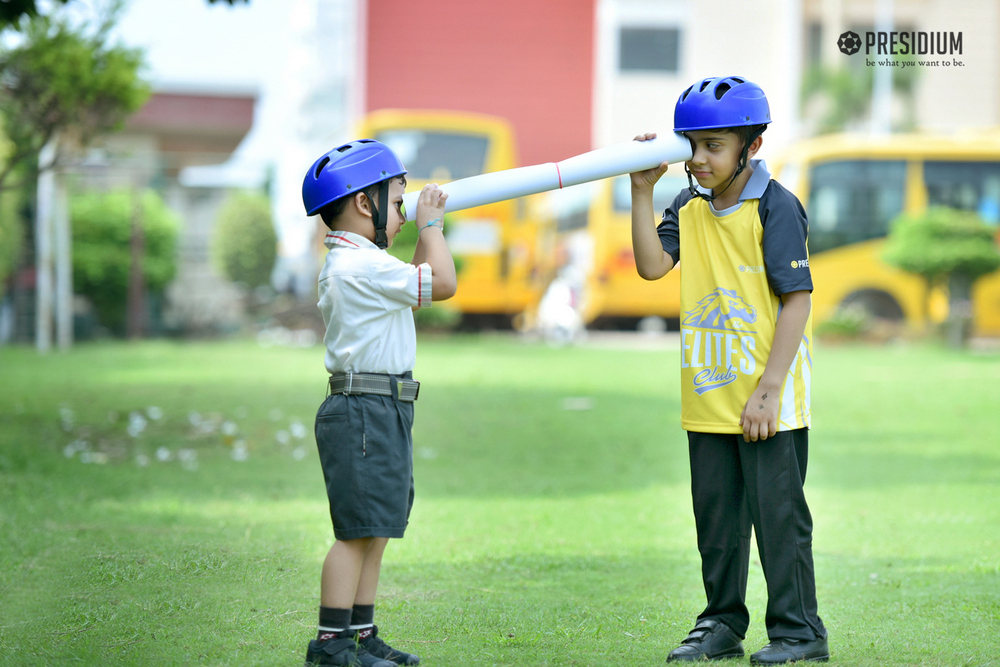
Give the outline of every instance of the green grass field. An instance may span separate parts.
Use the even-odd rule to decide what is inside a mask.
[[[299,665],[315,629],[320,565],[333,538],[312,435],[312,417],[325,392],[321,349],[260,348],[249,342],[175,343],[93,344],[43,357],[25,348],[0,348],[0,665]],[[415,375],[423,382],[414,431],[417,496],[407,536],[387,550],[376,617],[385,638],[432,666],[658,665],[686,634],[704,603],[688,487],[687,441],[679,425],[678,358],[670,346],[589,345],[558,349],[503,337],[421,339]],[[815,353],[810,469],[806,486],[816,526],[814,545],[820,612],[829,630],[834,665],[1000,665],[1000,357],[924,347],[819,346]],[[752,566],[748,596],[753,618],[746,644],[749,653],[763,645],[764,583],[758,566]]]

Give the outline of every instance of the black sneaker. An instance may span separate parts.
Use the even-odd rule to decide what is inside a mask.
[[[398,665],[418,665],[420,661],[419,657],[415,655],[400,651],[391,647],[378,637],[378,627],[374,625],[369,629],[361,630],[358,634],[358,640],[359,646],[375,657],[390,661]]]
[[[305,663],[305,667],[322,666],[351,667],[396,667],[396,663],[373,656],[360,646],[353,635],[337,636],[331,639],[323,640],[313,640],[309,642]]]
[[[682,642],[679,647],[670,652],[667,658],[667,662],[678,661],[695,661],[718,660],[744,657],[744,651],[741,639],[727,625],[712,619],[705,619],[698,622],[694,628]]]
[[[751,655],[750,663],[754,665],[771,665],[798,662],[826,662],[830,658],[827,638],[823,637],[812,640],[786,639],[773,639],[765,647]]]

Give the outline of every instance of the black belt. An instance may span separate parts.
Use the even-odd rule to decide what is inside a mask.
[[[347,373],[336,373],[331,375],[329,383],[331,394],[373,394],[393,397],[393,380],[396,384],[396,400],[413,403],[417,398],[419,393],[419,382],[404,377],[384,374],[358,373]]]

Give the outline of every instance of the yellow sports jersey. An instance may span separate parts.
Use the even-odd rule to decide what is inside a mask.
[[[684,191],[665,212],[659,231],[663,248],[678,261],[682,261],[680,330],[682,397],[682,425],[685,430],[712,433],[741,433],[740,414],[758,384],[770,354],[781,303],[780,294],[812,288],[806,243],[807,225],[804,211],[795,196],[770,179],[763,162],[753,161],[754,171],[736,207],[715,213],[707,201]],[[788,371],[781,393],[777,428],[780,432],[810,426],[811,315],[795,359]]]

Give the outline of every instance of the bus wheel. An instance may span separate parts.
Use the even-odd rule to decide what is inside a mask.
[[[848,295],[841,303],[839,309],[846,311],[851,310],[860,310],[868,317],[874,320],[881,320],[893,323],[899,323],[903,321],[904,315],[902,308],[893,296],[883,291],[877,290],[862,290]]]

